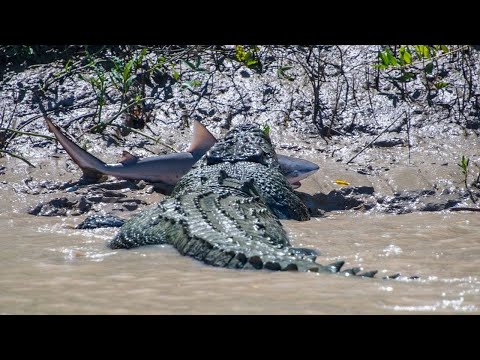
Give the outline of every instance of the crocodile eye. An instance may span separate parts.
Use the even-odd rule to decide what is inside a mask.
[[[210,165],[218,163],[222,161],[220,152],[215,150],[216,149],[210,149],[206,154],[207,165]]]
[[[248,160],[251,161],[259,163],[265,163],[265,153],[262,148],[257,148],[248,156]]]

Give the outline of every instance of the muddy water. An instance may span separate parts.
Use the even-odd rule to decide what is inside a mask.
[[[419,275],[421,280],[407,280],[355,279],[323,274],[225,270],[206,266],[188,257],[181,256],[170,246],[153,246],[130,250],[110,250],[104,245],[116,229],[77,230],[71,228],[80,222],[80,218],[44,218],[15,213],[0,216],[0,313],[5,314],[291,314],[335,314],[480,313],[480,216],[468,213],[429,213],[398,215],[352,214],[330,214],[325,218],[315,218],[305,223],[290,221],[284,222],[295,245],[319,248],[322,253],[318,261],[323,263],[341,258],[351,265],[360,265],[368,269],[378,269],[381,274],[389,274],[398,271],[406,275]]]
[[[357,279],[324,274],[257,271],[241,271],[213,268],[178,254],[176,250],[168,246],[152,246],[129,250],[110,250],[105,245],[117,229],[77,230],[73,228],[86,217],[37,217],[26,214],[26,208],[46,199],[65,196],[65,192],[55,191],[47,194],[27,195],[18,190],[26,178],[66,180],[79,178],[79,172],[71,171],[64,162],[51,159],[48,166],[37,161],[37,168],[32,170],[19,161],[3,159],[0,163],[6,166],[0,179],[0,314],[418,314],[480,314],[480,216],[476,212],[415,213],[402,215],[387,215],[354,211],[333,213],[306,222],[284,221],[294,246],[313,247],[322,251],[317,262],[326,263],[341,259],[347,260],[346,266],[363,266],[366,270],[379,269],[379,276],[399,272],[406,276],[399,280]],[[320,172],[300,188],[311,193],[322,190],[319,184],[331,183],[324,177],[353,179],[352,172],[338,175],[338,167],[324,164]],[[154,194],[145,196],[146,200],[156,201],[160,198]],[[407,280],[407,275],[419,275],[420,280]]]

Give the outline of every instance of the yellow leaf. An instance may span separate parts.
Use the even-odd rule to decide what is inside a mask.
[[[339,185],[342,185],[346,186],[350,185],[350,183],[344,180],[337,179],[336,181],[335,179],[335,183]]]

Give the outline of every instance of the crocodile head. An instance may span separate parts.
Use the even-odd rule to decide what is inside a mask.
[[[256,125],[250,124],[245,124],[236,127],[230,130],[221,141],[217,142],[205,155],[203,160],[203,165],[211,165],[223,162],[235,163],[242,161],[253,162],[261,164],[270,168],[279,168],[279,164],[270,139],[268,135]]]

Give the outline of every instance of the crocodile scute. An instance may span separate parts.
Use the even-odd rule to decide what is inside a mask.
[[[209,265],[237,269],[261,269],[342,273],[348,275],[373,276],[375,272],[361,273],[358,268],[341,271],[342,261],[327,265],[316,263],[316,250],[293,248],[279,219],[309,220],[310,216],[307,208],[294,192],[281,172],[279,164],[269,136],[253,124],[243,124],[232,129],[208,151],[176,185],[171,196],[148,208],[124,223],[116,237],[109,242],[109,246],[115,249],[157,244],[171,244],[182,254],[190,256]]]

